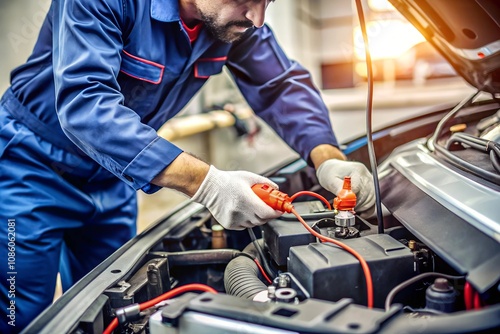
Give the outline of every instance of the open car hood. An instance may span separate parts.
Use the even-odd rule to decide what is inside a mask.
[[[500,92],[500,3],[496,0],[468,0],[460,1],[438,0],[389,0],[398,11],[402,13],[449,62],[459,74],[472,85],[483,91],[496,94]]]

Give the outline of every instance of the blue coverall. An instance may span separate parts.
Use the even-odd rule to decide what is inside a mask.
[[[61,272],[64,289],[68,288],[135,234],[136,190],[152,193],[160,188],[149,182],[183,151],[157,134],[156,130],[181,110],[212,74],[220,73],[224,65],[229,69],[249,105],[294,149],[307,161],[311,149],[320,144],[337,145],[325,106],[307,71],[297,63],[287,58],[267,26],[250,29],[240,41],[230,44],[214,40],[203,28],[194,43],[190,42],[179,16],[178,0],[53,0],[32,54],[26,63],[11,72],[11,86],[3,96],[0,106],[0,259],[1,333],[18,332],[52,302],[57,272]],[[15,328],[11,323],[14,303]]]

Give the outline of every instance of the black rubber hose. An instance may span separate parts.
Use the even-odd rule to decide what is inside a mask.
[[[151,255],[157,257],[164,257],[168,258],[169,266],[188,266],[197,265],[220,264],[224,264],[228,263],[235,258],[241,253],[239,250],[231,249],[211,249],[207,250],[196,250],[177,252],[152,252]]]
[[[498,144],[490,142],[491,149],[490,152],[490,158],[493,165],[493,166],[498,173],[500,173],[500,147]]]
[[[481,93],[481,88],[474,93],[459,103],[449,112],[441,119],[436,128],[430,139],[428,140],[427,145],[430,150],[434,152],[434,147],[437,146],[437,142],[446,123],[456,115],[459,111],[468,106],[472,104],[476,97],[478,97]]]
[[[460,168],[474,174],[488,181],[493,182],[500,185],[500,175],[488,171],[478,167],[472,164],[467,162],[459,157],[453,154],[449,151],[443,147],[439,145],[434,145],[435,150],[447,158],[448,158],[448,161],[459,168]]]
[[[454,133],[449,139],[446,144],[446,150],[449,150],[452,144],[456,142],[465,144],[477,150],[489,153],[491,162],[495,170],[500,174],[500,146],[495,142],[480,138],[464,133]],[[493,179],[498,179],[495,174],[474,166],[448,151],[448,154],[444,152],[443,148],[436,143],[435,145],[435,149],[449,158],[455,163],[459,164],[459,167],[467,168],[471,172],[488,180],[488,176],[491,174]]]
[[[450,149],[451,145],[456,142],[463,143],[477,150],[482,151],[487,151],[488,147],[488,141],[483,139],[468,135],[461,133],[453,133],[455,134],[451,135],[446,144],[446,149]]]
[[[252,299],[260,292],[267,290],[267,286],[258,278],[259,270],[255,262],[251,258],[244,256],[238,256],[238,257],[230,261],[224,273],[224,281],[225,289],[227,294],[248,299]],[[252,254],[256,253],[254,244],[249,244],[243,251],[243,253]]]

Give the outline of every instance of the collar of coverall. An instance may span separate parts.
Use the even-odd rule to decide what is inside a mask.
[[[178,0],[151,0],[151,17],[159,21],[168,22],[180,21],[179,9],[179,5]]]

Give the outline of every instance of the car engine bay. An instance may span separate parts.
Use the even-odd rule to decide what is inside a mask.
[[[383,233],[379,233],[376,218],[354,215],[350,221],[338,217],[339,211],[327,209],[323,201],[308,194],[292,197],[295,210],[319,236],[342,242],[363,258],[369,269],[372,291],[368,292],[367,275],[358,258],[332,242],[321,242],[304,227],[293,214],[287,213],[261,227],[243,231],[224,230],[203,206],[188,201],[132,240],[78,283],[28,328],[26,332],[52,332],[60,326],[70,333],[100,333],[114,321],[114,333],[380,333],[443,332],[489,332],[500,327],[500,212],[496,206],[500,203],[498,155],[472,147],[484,139],[498,148],[500,122],[498,118],[500,104],[492,99],[464,104],[448,119],[449,109],[442,110],[381,130],[374,145],[378,156],[383,157],[379,169],[381,199],[384,206]],[[318,186],[313,169],[302,160],[295,160],[265,175],[278,184],[284,194],[293,194],[307,190],[325,197],[330,204],[334,196]],[[59,320],[62,313],[55,310],[72,306],[78,306],[77,321],[67,314]],[[366,162],[366,147],[352,151],[348,158]],[[452,159],[431,145],[441,147],[461,160]],[[428,135],[441,126],[438,136]],[[469,163],[481,171],[470,170]],[[498,176],[491,179],[485,172]],[[436,125],[444,119],[446,124]]]

